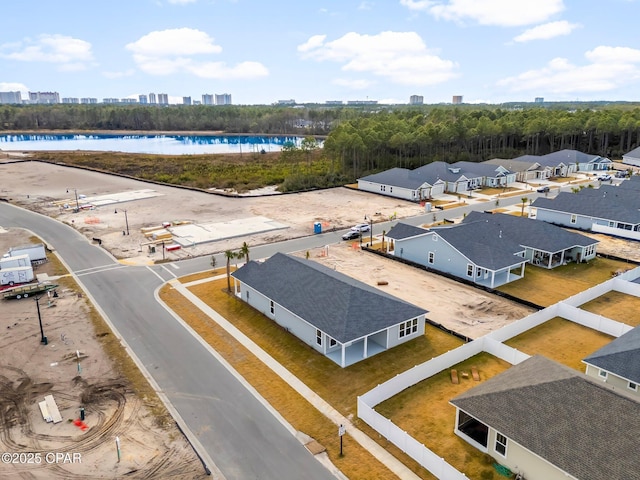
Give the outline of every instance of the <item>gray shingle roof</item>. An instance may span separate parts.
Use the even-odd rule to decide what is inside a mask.
[[[435,227],[431,229],[455,248],[463,255],[475,264],[490,270],[498,270],[519,265],[527,261],[523,258],[515,254],[524,252],[524,248],[519,245],[501,232],[484,221],[469,223],[463,223],[446,227]]]
[[[622,156],[627,156],[629,157],[636,158],[640,159],[640,147],[638,147],[625,154]]]
[[[532,204],[533,207],[603,219],[632,224],[640,224],[640,211],[636,208],[631,208],[620,203],[615,199],[621,197],[609,194],[600,196],[589,189],[585,189],[579,193],[562,192],[553,199],[543,198],[537,198]],[[600,194],[605,193],[599,189]],[[623,193],[618,192],[619,195]]]
[[[516,159],[498,159],[498,158],[485,161],[482,163],[498,166],[502,166],[512,172],[523,172],[531,169],[538,164],[536,156],[536,161],[522,159],[522,157]]]
[[[478,212],[470,212],[463,220],[463,223],[470,223],[480,221],[486,222],[493,227],[495,231],[502,231],[503,237],[505,235],[523,247],[527,247],[547,252],[553,253],[577,246],[586,246],[600,243],[596,240],[577,233],[571,232],[556,226],[524,217],[498,213],[494,214]]]
[[[541,165],[550,166],[555,166],[564,163],[565,165],[569,165],[577,163],[588,163],[592,162],[597,163],[605,159],[597,155],[587,154],[574,150],[565,149],[541,156]]]
[[[411,225],[404,223],[400,222],[391,228],[392,229],[387,233],[387,237],[396,240],[403,239],[425,234],[429,232],[428,230],[423,228]]]
[[[420,176],[412,175],[412,171],[402,168],[392,168],[392,169],[366,176],[359,179],[360,180],[386,185],[394,186],[411,189],[417,189],[427,181]]]
[[[640,327],[637,327],[615,339],[605,346],[595,352],[584,359],[584,362],[607,371],[640,385]]]
[[[594,381],[585,375],[540,356],[535,356],[519,364],[454,398],[452,404],[573,476],[582,480],[625,479],[640,479],[640,456],[638,452],[638,440],[640,436],[640,403],[609,388],[601,382]]]
[[[253,288],[342,343],[354,340],[424,314],[425,310],[401,300],[377,289],[315,262],[280,253],[277,253],[263,263],[251,262],[231,274],[237,279]]]

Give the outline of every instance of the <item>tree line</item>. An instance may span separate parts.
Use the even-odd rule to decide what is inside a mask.
[[[436,108],[425,114],[413,111],[397,111],[363,115],[341,122],[333,128],[324,143],[325,155],[338,160],[349,177],[356,178],[364,173],[396,167],[413,168],[438,160],[447,162],[466,161],[478,162],[494,158],[513,158],[524,154],[541,155],[563,149],[570,149],[616,159],[640,144],[640,108],[626,109],[616,108],[597,110],[553,110],[538,108],[506,110],[502,109],[480,109]]]

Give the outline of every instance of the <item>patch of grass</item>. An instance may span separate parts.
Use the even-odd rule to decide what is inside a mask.
[[[610,279],[615,272],[630,270],[634,265],[615,260],[598,257],[586,263],[571,263],[549,270],[531,265],[526,266],[524,278],[499,287],[498,290],[545,307],[551,305],[603,282]]]
[[[209,270],[193,274],[184,276],[177,279],[182,283],[189,283],[195,281],[213,277],[219,275],[226,274],[226,267],[219,267],[214,270]],[[231,267],[231,271],[234,271],[234,267]]]
[[[322,148],[311,152],[308,159],[284,156],[279,152],[270,152],[263,154],[248,153],[243,155],[233,154],[173,155],[132,154],[115,152],[38,152],[38,159],[43,161],[87,168],[100,171],[117,173],[140,179],[204,189],[214,188],[242,192],[266,186],[285,184],[286,179],[297,178],[307,188],[343,185],[346,180],[336,171],[332,162],[324,157]],[[309,183],[314,181],[320,184]]]
[[[611,291],[595,299],[580,306],[581,309],[621,322],[634,327],[640,325],[640,315],[637,314],[640,310],[640,298],[620,292],[615,291]]]
[[[584,373],[585,369],[581,360],[610,342],[613,337],[589,328],[559,317],[556,317],[509,340],[505,344],[530,355],[540,354],[576,370]]]
[[[344,457],[339,456],[339,443],[336,426],[313,407],[287,384],[201,311],[168,284],[160,290],[160,297],[210,345],[218,351],[255,389],[298,430],[307,434],[324,446],[331,461],[349,478],[383,480],[395,477],[392,473],[356,442],[349,437],[348,432],[344,439]],[[226,292],[226,280],[206,283],[205,297],[210,301],[215,300],[215,309],[235,325],[239,317],[247,317],[248,322],[254,321],[263,316]],[[423,477],[429,479],[434,478],[417,464],[398,451],[392,452]],[[201,290],[193,286],[191,290]],[[329,381],[328,389],[333,384]],[[282,334],[287,333],[280,329]]]
[[[452,384],[449,369],[420,382],[377,406],[376,410],[430,449],[472,479],[484,478],[497,480],[501,477],[496,473],[484,454],[453,433],[455,426],[455,408],[448,402],[454,397],[478,385],[470,375],[471,366],[477,366],[480,376],[481,382],[507,370],[511,364],[483,352],[452,367],[458,371],[460,383],[456,385]],[[469,373],[469,378],[462,378],[462,372]]]

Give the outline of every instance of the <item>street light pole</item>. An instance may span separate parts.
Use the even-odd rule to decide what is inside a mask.
[[[128,219],[127,210],[121,208],[125,215],[126,229],[126,235],[129,235],[129,228]],[[114,213],[117,214],[118,212],[118,211],[116,208]]]
[[[76,206],[75,213],[79,212],[79,202],[78,198],[77,189],[75,188],[73,188],[75,197]],[[67,192],[68,194],[69,190],[67,187]]]
[[[41,297],[36,296],[35,298],[39,323],[41,335],[41,344],[45,345],[49,344],[46,336],[44,335],[42,322],[40,310],[39,305],[39,300]]]

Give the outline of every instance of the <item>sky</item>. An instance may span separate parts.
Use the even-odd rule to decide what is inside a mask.
[[[181,103],[184,95],[200,101],[203,94],[231,93],[233,104],[270,104],[293,98],[297,103],[360,100],[407,104],[411,95],[422,95],[426,104],[451,103],[453,95],[462,95],[464,103],[532,102],[536,96],[549,101],[640,101],[640,36],[637,29],[640,0],[112,0],[108,1],[64,0],[24,0],[4,3],[0,11],[0,91],[21,91],[24,100],[28,91],[56,91],[62,97],[137,98],[139,94],[167,93],[171,103]]]

